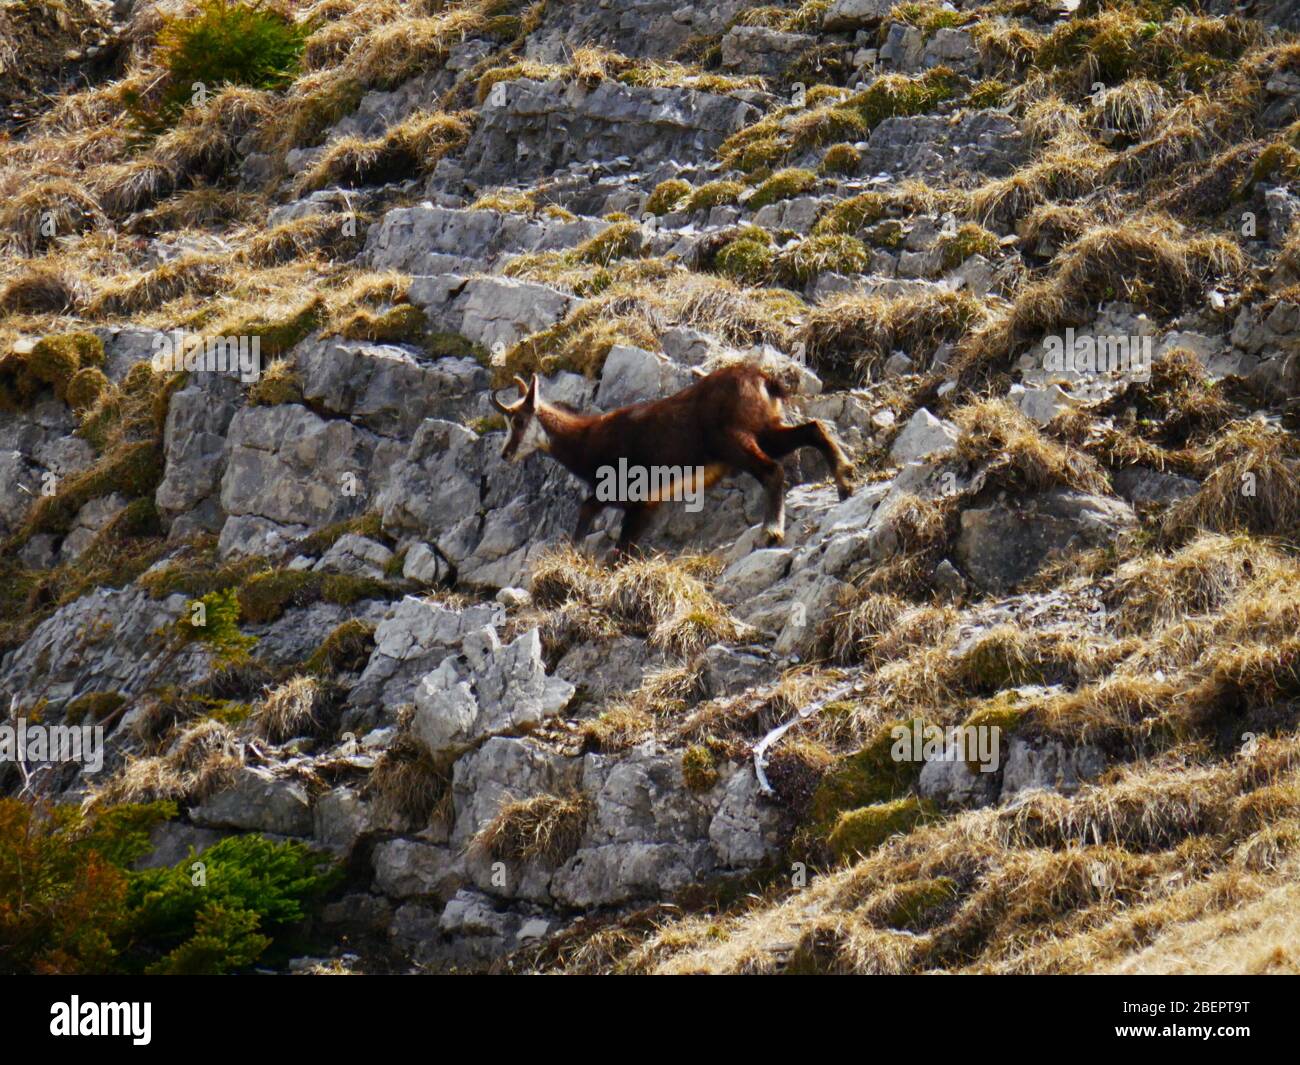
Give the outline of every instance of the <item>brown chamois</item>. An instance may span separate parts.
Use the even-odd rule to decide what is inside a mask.
[[[663,470],[676,468],[690,475],[698,491],[737,470],[753,475],[766,489],[765,533],[768,544],[784,541],[784,472],[779,459],[804,446],[819,449],[832,469],[841,500],[853,492],[853,466],[826,426],[817,420],[794,426],[784,425],[782,401],[787,393],[779,381],[754,365],[736,364],[717,370],[667,398],[627,406],[602,414],[581,414],[542,400],[537,374],[528,383],[516,376],[521,398],[509,405],[491,394],[491,404],[507,418],[510,432],[501,456],[513,462],[538,449],[547,453],[589,486],[588,498],[581,504],[574,540],[582,541],[603,506],[622,508],[624,516],[616,551],[621,556],[636,541],[663,495],[637,501],[600,499],[594,489],[604,470],[620,467]],[[696,471],[702,471],[703,484],[698,484]]]

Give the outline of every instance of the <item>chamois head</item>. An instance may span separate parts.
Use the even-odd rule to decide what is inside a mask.
[[[501,456],[508,461],[519,461],[536,450],[549,451],[549,437],[536,415],[540,401],[538,376],[534,374],[530,383],[526,383],[521,377],[514,377],[521,397],[512,404],[506,404],[498,399],[495,390],[490,395],[490,401],[493,407],[505,416],[509,425],[510,432]]]

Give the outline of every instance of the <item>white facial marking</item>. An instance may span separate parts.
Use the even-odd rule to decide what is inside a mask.
[[[550,450],[550,443],[549,438],[539,419],[534,416],[529,418],[527,426],[522,435],[515,456],[516,460],[521,460],[535,451],[541,451],[545,452]]]

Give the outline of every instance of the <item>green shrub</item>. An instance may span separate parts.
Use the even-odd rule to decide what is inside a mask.
[[[109,379],[98,367],[88,366],[78,370],[69,380],[64,397],[69,406],[76,410],[86,410],[93,407],[103,393],[111,387]]]
[[[948,270],[954,269],[971,256],[978,254],[988,258],[993,256],[999,248],[999,240],[995,235],[976,223],[969,222],[961,225],[954,235],[940,238],[939,244],[943,269]]]
[[[836,203],[817,220],[813,232],[817,235],[838,233],[852,235],[868,225],[875,223],[884,216],[887,206],[887,199],[881,193],[865,192]]]
[[[341,871],[325,857],[297,841],[274,842],[259,835],[242,835],[225,838],[201,854],[202,882],[195,883],[194,857],[185,859],[170,868],[142,870],[131,875],[128,893],[132,930],[137,942],[133,964],[151,972],[221,973],[249,966],[278,938],[283,939],[337,881]]]
[[[95,973],[113,970],[131,927],[131,916],[127,905],[129,865],[150,851],[149,834],[153,826],[176,815],[175,804],[123,805],[87,817],[74,805],[55,806],[9,798],[0,799],[0,973]]]
[[[69,531],[76,516],[83,505],[93,499],[116,492],[133,499],[152,494],[163,476],[161,448],[156,440],[124,443],[105,455],[93,467],[62,482],[53,496],[40,496],[31,510],[25,528],[26,534],[43,533],[65,534]]]
[[[814,794],[809,813],[813,827],[823,832],[829,830],[844,811],[897,798],[912,787],[919,775],[921,767],[919,762],[893,759],[892,753],[895,742],[892,730],[900,725],[911,730],[912,722],[896,722],[881,727],[868,744],[856,753],[840,760],[821,780]]]
[[[302,402],[303,398],[302,380],[290,360],[282,359],[272,363],[250,386],[247,395],[248,402],[252,405],[264,405],[268,406]]]
[[[891,928],[914,931],[932,924],[937,914],[947,908],[959,896],[956,882],[947,876],[933,879],[906,881],[894,887],[889,896],[889,907],[883,915],[884,924]]]
[[[184,614],[176,620],[176,627],[183,639],[201,641],[209,645],[222,661],[237,658],[256,642],[256,638],[242,634],[239,628],[240,606],[235,588],[227,588],[210,592],[189,603]]]
[[[167,73],[168,84],[160,116],[174,118],[191,99],[196,82],[202,84],[209,93],[224,85],[238,85],[261,89],[280,89],[291,83],[298,72],[304,44],[314,27],[308,23],[295,23],[290,15],[271,7],[218,0],[203,0],[195,17],[169,19],[158,34],[158,60]]]
[[[987,109],[1001,106],[1006,96],[1009,87],[1005,82],[995,79],[989,79],[980,82],[971,89],[969,96],[970,106],[976,109]]]
[[[254,574],[241,584],[237,593],[239,609],[243,616],[252,624],[264,624],[278,619],[289,606],[308,605],[319,586],[320,576],[307,570],[281,570]]]
[[[195,915],[195,933],[159,961],[149,966],[147,972],[152,975],[222,975],[252,966],[272,942],[272,938],[257,933],[261,917],[252,910],[227,907],[217,903],[208,903]]]
[[[347,574],[323,574],[305,570],[278,570],[256,573],[244,580],[237,590],[238,604],[243,617],[252,624],[264,624],[277,620],[288,608],[306,606],[322,600],[342,605],[350,605],[366,598],[390,598],[401,589],[386,582]]]
[[[415,343],[423,337],[428,324],[424,311],[415,305],[401,304],[377,315],[365,310],[358,311],[339,327],[340,334],[348,339],[363,340],[380,343]]]
[[[323,298],[315,296],[298,309],[282,317],[269,318],[260,316],[246,320],[229,332],[232,336],[259,337],[259,353],[263,359],[275,359],[282,355],[324,323],[325,307]]]

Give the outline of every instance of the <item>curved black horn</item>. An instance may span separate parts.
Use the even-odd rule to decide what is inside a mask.
[[[514,380],[518,387],[520,395],[523,396],[527,394],[529,390],[529,385],[521,376],[515,375]]]
[[[497,390],[491,390],[489,394],[490,403],[496,410],[503,414],[508,414],[512,412],[513,407],[499,400],[497,396]]]

